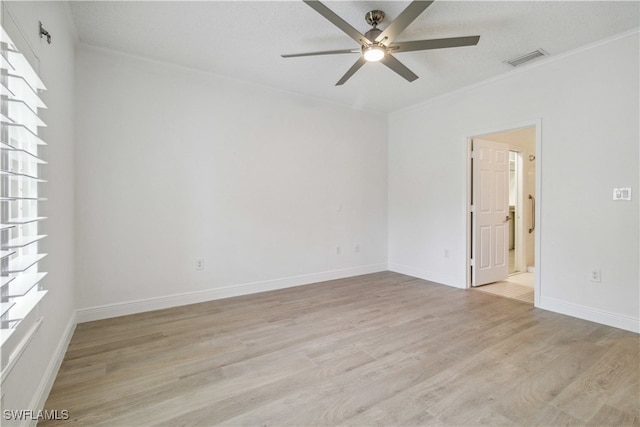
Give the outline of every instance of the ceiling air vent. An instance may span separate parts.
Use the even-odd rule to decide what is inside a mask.
[[[548,53],[541,49],[536,49],[538,50],[533,51],[521,56],[506,61],[504,62],[514,67],[516,67],[536,59],[544,56],[548,56]]]

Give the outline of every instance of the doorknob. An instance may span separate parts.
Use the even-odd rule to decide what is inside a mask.
[[[511,219],[510,216],[507,215],[505,218],[505,221],[503,222],[507,222]]]

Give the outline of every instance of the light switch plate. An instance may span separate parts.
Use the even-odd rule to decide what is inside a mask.
[[[623,200],[630,201],[631,199],[631,188],[614,188],[613,191],[613,200]]]

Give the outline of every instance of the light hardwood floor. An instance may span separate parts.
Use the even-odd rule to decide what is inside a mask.
[[[535,277],[533,273],[521,273],[517,274],[511,275],[504,281],[501,281],[491,284],[481,286],[474,288],[479,291],[486,292],[496,295],[519,300],[530,304],[534,304],[534,299]]]
[[[71,418],[62,425],[113,426],[164,425],[425,425],[638,426],[640,417],[639,388],[639,335],[542,310],[524,303],[479,292],[461,290],[387,272],[88,323],[78,325],[45,408],[69,411]]]

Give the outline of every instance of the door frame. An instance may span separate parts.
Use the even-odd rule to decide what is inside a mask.
[[[534,306],[539,306],[542,291],[541,280],[543,268],[541,261],[542,224],[541,215],[543,201],[541,188],[542,178],[541,168],[542,152],[542,119],[539,118],[520,122],[502,125],[467,133],[464,139],[466,154],[466,193],[464,207],[464,214],[466,225],[465,289],[471,288],[471,276],[472,234],[471,207],[472,195],[472,162],[471,155],[473,139],[496,133],[506,132],[528,127],[535,127],[535,168],[536,172],[535,181],[535,197],[536,201],[534,214],[535,218],[535,248],[534,252],[535,278]]]

